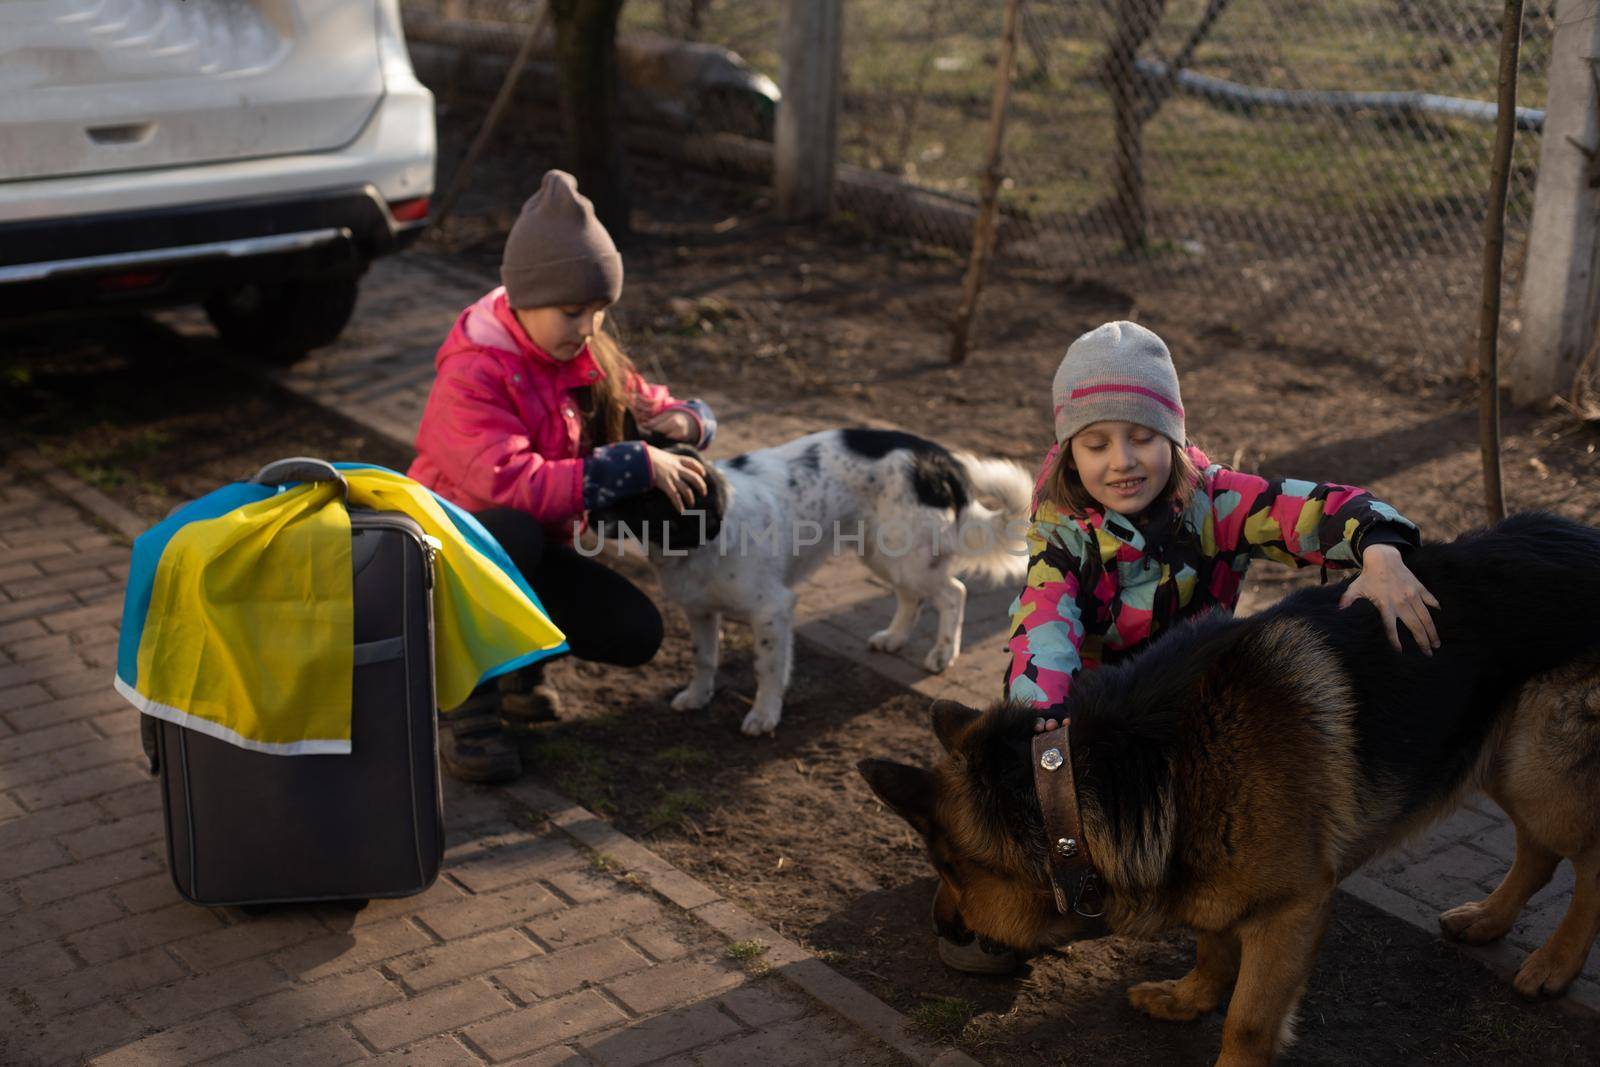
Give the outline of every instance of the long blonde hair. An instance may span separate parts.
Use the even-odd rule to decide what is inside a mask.
[[[1065,509],[1070,514],[1081,517],[1094,510],[1103,510],[1103,506],[1089,493],[1071,462],[1070,439],[1061,444],[1044,485],[1044,498]],[[1170,501],[1178,512],[1186,510],[1198,487],[1201,476],[1185,448],[1169,440],[1172,456],[1170,476],[1155,502]]]
[[[637,430],[632,423],[634,386],[638,379],[637,369],[615,338],[603,326],[589,340],[590,354],[603,375],[589,390],[588,402],[580,404],[589,441],[592,445],[610,444],[627,439]]]

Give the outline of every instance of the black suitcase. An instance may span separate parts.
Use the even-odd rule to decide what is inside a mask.
[[[146,748],[161,779],[169,865],[177,889],[189,901],[210,906],[364,899],[411,895],[427,889],[439,874],[444,848],[442,797],[438,768],[432,625],[433,550],[420,527],[403,513],[351,509],[355,657],[350,754],[282,756],[251,751],[164,721],[144,717]],[[264,468],[255,478],[267,484],[342,477],[321,461],[287,460]]]

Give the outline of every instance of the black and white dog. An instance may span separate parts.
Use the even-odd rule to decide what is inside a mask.
[[[754,633],[757,694],[741,729],[749,736],[772,732],[778,724],[791,667],[796,587],[831,556],[855,550],[869,569],[891,585],[898,601],[890,626],[870,636],[869,648],[893,653],[905,645],[924,600],[938,610],[937,640],[922,662],[931,673],[943,670],[959,656],[966,589],[957,574],[977,574],[993,580],[1019,580],[1026,569],[1025,532],[1032,492],[1032,480],[1016,463],[961,454],[907,433],[869,429],[824,431],[707,466],[708,492],[681,515],[660,491],[651,491],[589,515],[602,538],[631,537],[643,543],[666,596],[686,610],[694,641],[693,680],[671,702],[676,711],[705,707],[714,693],[722,614],[749,621]],[[689,445],[674,445],[673,450],[699,457]]]

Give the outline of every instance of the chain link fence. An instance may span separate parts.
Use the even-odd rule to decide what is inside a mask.
[[[1006,135],[995,285],[1009,269],[1081,276],[1124,289],[1146,306],[1252,336],[1360,354],[1412,380],[1470,375],[1499,49],[1501,0],[1025,0]],[[973,0],[846,0],[837,201],[844,216],[915,238],[965,249],[971,240],[1005,5]],[[630,147],[669,154],[754,182],[771,180],[771,107],[756,89],[702,67],[630,95],[654,98],[654,117],[635,126]],[[756,74],[777,78],[781,0],[632,0],[622,8],[623,39],[692,40],[725,49]],[[1528,0],[1521,63],[1519,131],[1507,207],[1507,341],[1514,341],[1520,270],[1531,212],[1556,2]],[[421,24],[473,20],[506,37],[506,55],[534,16],[535,0],[405,0],[413,48],[430,46]]]

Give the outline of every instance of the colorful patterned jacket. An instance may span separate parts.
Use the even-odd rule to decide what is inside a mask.
[[[1138,650],[1175,621],[1211,608],[1233,611],[1249,563],[1258,558],[1337,569],[1358,567],[1363,548],[1380,542],[1412,547],[1420,542],[1415,525],[1360,488],[1290,479],[1269,479],[1226,469],[1192,447],[1187,452],[1203,475],[1189,506],[1151,519],[1141,528],[1116,512],[1073,516],[1037,498],[1028,537],[1030,556],[1026,587],[1012,605],[1011,665],[1007,678],[1008,697],[1043,709],[1064,701],[1074,675]],[[1056,456],[1053,448],[1043,467],[1048,473]]]

